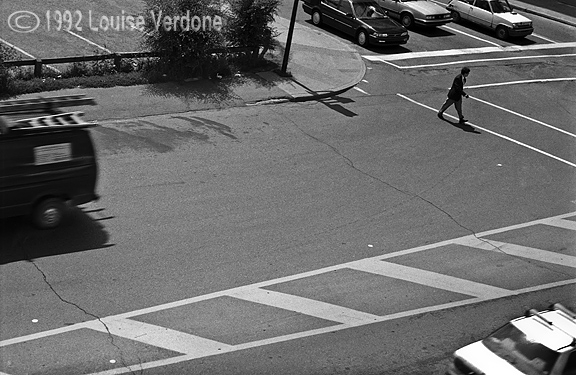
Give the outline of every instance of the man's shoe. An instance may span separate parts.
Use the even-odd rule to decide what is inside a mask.
[[[461,118],[459,122],[463,124],[464,123],[468,122],[468,120],[463,118]]]
[[[442,113],[437,113],[438,118],[442,120],[444,120],[444,117],[443,117]]]

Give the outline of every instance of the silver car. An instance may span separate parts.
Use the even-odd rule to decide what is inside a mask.
[[[387,11],[389,16],[400,20],[403,25],[407,28],[417,25],[432,27],[443,25],[452,21],[451,13],[439,5],[431,1],[425,0],[377,0],[378,4]]]
[[[506,39],[509,37],[524,37],[531,34],[534,30],[531,20],[515,12],[507,0],[451,0],[446,8],[450,11],[455,22],[465,20],[495,31],[496,35],[499,39]]]

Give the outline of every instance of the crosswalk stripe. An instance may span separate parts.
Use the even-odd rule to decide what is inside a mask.
[[[447,275],[388,262],[380,261],[364,260],[356,262],[348,267],[358,270],[403,280],[412,282],[440,289],[481,298],[496,298],[507,295],[511,292],[508,290]]]
[[[94,321],[88,328],[104,333],[108,333],[128,339],[185,354],[200,357],[223,353],[230,350],[232,346],[227,344],[215,341],[167,328],[129,319],[102,319],[102,322],[98,321]]]
[[[253,302],[297,312],[303,314],[337,322],[344,324],[355,325],[361,323],[365,324],[377,321],[379,316],[320,301],[310,299],[298,296],[257,288],[246,288],[230,294],[230,296]]]
[[[507,254],[544,262],[561,265],[569,267],[576,268],[576,257],[568,255],[519,245],[492,240],[473,238],[456,240],[455,243],[484,250],[497,251],[503,252]]]
[[[412,59],[417,58],[436,57],[453,56],[474,54],[478,54],[510,52],[533,51],[538,50],[555,49],[572,48],[576,47],[576,42],[565,42],[567,43],[543,44],[539,44],[523,46],[489,47],[454,49],[447,50],[429,51],[413,52],[390,55],[363,55],[362,57],[370,61],[394,61]]]
[[[576,231],[576,221],[558,219],[554,219],[547,222],[546,224],[560,228],[572,230]],[[575,235],[576,237],[576,232]]]

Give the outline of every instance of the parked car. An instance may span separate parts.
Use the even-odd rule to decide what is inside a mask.
[[[377,0],[378,4],[387,11],[389,16],[400,20],[403,26],[409,28],[415,25],[430,27],[440,26],[448,23],[452,21],[451,13],[441,6],[431,1],[425,0]]]
[[[560,304],[554,304],[550,309],[539,312],[533,309],[529,310],[525,316],[514,319],[483,340],[468,345],[456,351],[453,356],[453,360],[446,375],[576,375],[576,314]]]
[[[303,9],[305,13],[310,14],[314,25],[326,24],[354,37],[357,43],[363,47],[369,44],[378,45],[399,45],[407,43],[409,36],[406,28],[388,17],[383,9],[373,0],[304,0],[303,5]]]
[[[513,11],[512,7],[507,0],[451,0],[447,6],[447,8],[451,13],[453,20],[457,22],[464,20],[468,21],[495,31],[497,37],[504,40],[510,37],[524,37],[531,34],[534,30],[530,19]]]

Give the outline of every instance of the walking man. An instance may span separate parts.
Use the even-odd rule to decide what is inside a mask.
[[[443,114],[450,106],[454,104],[459,117],[459,122],[464,123],[468,121],[464,117],[462,113],[462,96],[469,98],[468,94],[465,93],[464,88],[464,84],[466,83],[466,79],[470,72],[470,68],[466,67],[461,68],[461,73],[454,78],[452,85],[448,93],[446,100],[437,114],[440,119],[444,120]]]

